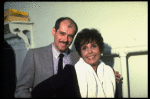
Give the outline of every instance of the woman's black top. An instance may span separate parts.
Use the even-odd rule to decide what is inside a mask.
[[[64,69],[59,73],[51,77],[50,77],[37,85],[38,86],[34,87],[32,92],[31,93],[32,97],[35,98],[42,98],[59,97],[63,97],[68,98],[66,97],[70,98],[72,97],[76,98],[80,98],[81,96],[80,91],[79,93],[79,88],[76,74],[74,66],[70,65],[66,65]]]

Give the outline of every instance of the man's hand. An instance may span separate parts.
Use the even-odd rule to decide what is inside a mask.
[[[114,70],[114,68],[113,68],[115,75],[116,82],[119,83],[121,75],[120,73],[119,75],[119,72]]]

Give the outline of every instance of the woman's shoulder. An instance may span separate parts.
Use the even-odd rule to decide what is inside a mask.
[[[103,62],[104,66],[107,70],[109,72],[113,74],[114,74],[113,68],[111,66],[107,65]]]
[[[112,67],[108,65],[105,64],[105,67],[108,69],[113,71]]]

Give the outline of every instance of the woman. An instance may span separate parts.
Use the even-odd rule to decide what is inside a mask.
[[[57,97],[87,97],[91,98],[102,97],[114,97],[115,93],[116,86],[115,81],[115,76],[113,71],[111,67],[106,65],[100,60],[101,54],[103,51],[103,45],[104,45],[102,36],[101,35],[96,29],[90,29],[92,30],[87,29],[83,29],[80,33],[78,33],[76,38],[75,41],[75,47],[79,55],[81,56],[79,60],[75,65],[76,66],[66,65],[64,69],[64,70],[42,82],[35,87],[31,93],[33,97],[53,97],[54,95]]]

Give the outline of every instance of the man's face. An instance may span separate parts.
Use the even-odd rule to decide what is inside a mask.
[[[73,40],[75,33],[74,35],[76,28],[74,24],[71,24],[70,20],[65,20],[61,22],[60,25],[60,26],[59,28],[56,32],[54,27],[53,26],[52,34],[54,37],[54,45],[57,50],[61,53],[66,51],[71,44]]]

